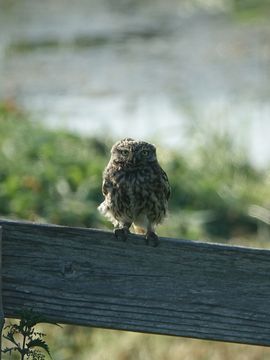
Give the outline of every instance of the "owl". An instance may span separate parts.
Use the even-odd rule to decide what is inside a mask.
[[[147,243],[157,247],[158,243],[158,237],[155,232],[155,227],[162,222],[166,215],[168,206],[168,200],[170,196],[170,188],[168,177],[159,164],[157,159],[155,146],[149,143],[142,141],[137,141],[130,138],[126,138],[113,145],[111,152],[111,158],[103,173],[103,178],[102,191],[105,198],[98,208],[101,214],[111,221],[115,228],[114,232],[117,238],[126,240],[128,236],[130,227],[133,226],[135,233],[144,234]]]

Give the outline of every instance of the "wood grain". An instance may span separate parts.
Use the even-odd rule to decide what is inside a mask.
[[[63,323],[173,335],[197,338],[263,345],[270,345],[270,251],[163,238],[157,248],[146,246],[143,237],[132,235],[126,243],[116,240],[112,233],[98,230],[26,223],[0,220],[0,224],[3,228],[3,303],[5,316],[14,317],[22,308],[32,308],[52,320]]]

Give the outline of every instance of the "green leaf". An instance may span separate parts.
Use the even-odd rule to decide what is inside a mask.
[[[48,344],[43,340],[41,339],[32,339],[34,340],[30,340],[26,345],[28,349],[29,349],[33,348],[38,347],[46,351],[48,355],[49,355],[51,359],[52,358],[50,353]]]
[[[31,328],[40,323],[53,324],[51,325],[61,326],[55,322],[47,320],[46,317],[39,313],[34,311],[33,309],[24,309],[18,313],[18,317],[22,318],[21,319],[22,326],[26,326],[30,328]]]

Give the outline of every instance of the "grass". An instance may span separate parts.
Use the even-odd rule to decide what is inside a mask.
[[[54,360],[72,360],[76,359],[81,360],[233,360],[268,360],[270,357],[270,349],[266,347],[201,340],[149,334],[101,329],[91,329],[83,327],[65,325],[61,328],[48,325],[44,325],[40,329],[49,335],[46,338]],[[10,357],[6,355],[5,359],[16,360],[19,358],[15,356]],[[49,360],[49,356],[45,358]]]
[[[43,330],[51,335],[47,342],[51,345],[51,351],[55,360],[71,360],[75,359],[84,360],[233,360],[267,360],[270,356],[270,349],[265,347],[200,340],[174,337],[170,336],[155,335],[102,329],[90,329],[82,327],[78,327],[66,326],[62,329],[47,326]]]

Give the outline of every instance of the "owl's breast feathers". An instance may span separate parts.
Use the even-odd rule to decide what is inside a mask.
[[[170,194],[170,185],[166,174],[158,164],[158,163],[151,166],[147,166],[136,168],[126,168],[108,167],[105,169],[102,190],[105,197],[105,203],[108,212],[114,216],[117,220],[125,218],[126,219],[132,221],[142,213],[146,215],[150,221],[157,224],[162,221],[166,214],[168,201]]]

